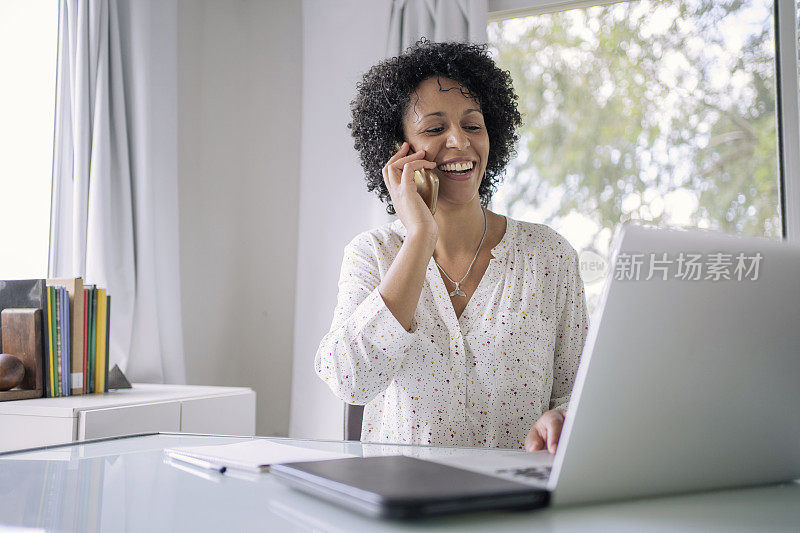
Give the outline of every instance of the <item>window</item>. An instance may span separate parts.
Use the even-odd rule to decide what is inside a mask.
[[[58,3],[54,0],[0,0],[0,69],[3,81],[0,85],[0,279],[31,278],[44,278],[47,274],[55,100],[58,18]]]
[[[615,226],[629,219],[662,227],[693,227],[781,239],[777,142],[773,3],[768,0],[719,1],[715,0],[639,0],[490,22],[488,29],[490,50],[500,67],[511,72],[524,118],[518,155],[492,202],[495,210],[513,217],[547,224],[563,234],[579,252],[591,251],[606,259]],[[602,287],[601,278],[585,284],[590,311],[596,306]]]

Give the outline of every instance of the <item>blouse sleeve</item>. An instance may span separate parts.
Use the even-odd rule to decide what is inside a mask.
[[[406,330],[387,307],[378,289],[381,280],[375,252],[372,244],[362,239],[357,238],[345,247],[338,289],[337,303],[331,328],[320,343],[315,358],[315,371],[336,396],[348,404],[365,405],[390,385],[414,339],[417,326],[416,319],[412,319],[411,331]]]
[[[558,293],[556,301],[557,309],[561,309],[561,315],[557,326],[554,353],[554,362],[553,383],[549,409],[567,409],[588,328],[588,322],[584,287],[578,267],[578,256],[574,249],[570,249],[570,257],[563,271],[563,276],[559,281]]]

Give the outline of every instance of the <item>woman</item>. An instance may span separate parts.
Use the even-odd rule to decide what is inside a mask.
[[[365,404],[362,441],[485,446],[555,451],[587,329],[585,298],[575,250],[556,232],[543,225],[517,221],[485,209],[518,139],[515,129],[521,122],[509,74],[498,69],[482,46],[459,43],[433,43],[422,40],[399,56],[377,64],[364,75],[353,104],[351,128],[368,182],[399,220],[359,235],[346,245],[332,327],[321,342],[315,358],[316,371],[338,397],[350,404]],[[433,215],[415,188],[414,171],[434,168],[440,180],[437,207]]]

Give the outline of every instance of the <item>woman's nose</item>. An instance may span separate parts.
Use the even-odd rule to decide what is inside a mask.
[[[449,148],[454,148],[460,150],[464,150],[470,145],[469,140],[467,136],[464,132],[459,129],[454,130],[448,136],[446,146]]]

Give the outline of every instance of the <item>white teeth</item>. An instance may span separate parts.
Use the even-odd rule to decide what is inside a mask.
[[[471,170],[473,167],[473,162],[470,161],[466,162],[450,163],[448,164],[440,165],[439,168],[444,171],[460,171]]]

